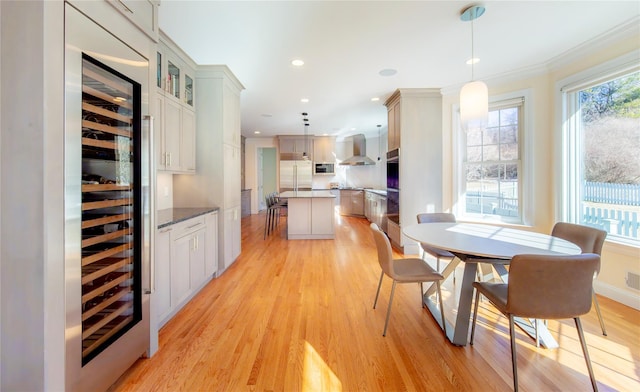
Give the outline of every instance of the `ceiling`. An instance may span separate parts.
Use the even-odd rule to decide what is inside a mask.
[[[460,21],[460,12],[474,3],[454,1],[208,1],[161,0],[159,11],[159,27],[198,64],[226,64],[246,88],[241,95],[241,134],[247,137],[269,137],[281,134],[304,134],[303,111],[309,114],[308,134],[346,136],[358,133],[378,135],[378,123],[386,131],[387,121],[384,101],[398,88],[440,88],[454,92],[471,79],[471,66],[465,63],[471,56],[471,23]],[[486,13],[473,24],[475,56],[481,60],[474,66],[475,79],[487,80],[543,66],[602,37],[622,29],[635,29],[640,39],[640,1],[485,1]],[[292,59],[302,59],[305,63],[301,68],[291,65]],[[381,76],[380,70],[397,70],[393,76]]]

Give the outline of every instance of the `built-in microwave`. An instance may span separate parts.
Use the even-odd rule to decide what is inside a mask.
[[[333,163],[314,163],[313,169],[314,168],[313,174],[316,175],[334,175],[335,173],[335,164]]]

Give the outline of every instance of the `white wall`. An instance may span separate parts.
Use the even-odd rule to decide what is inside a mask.
[[[533,132],[533,145],[525,147],[531,152],[530,158],[533,162],[532,195],[530,199],[534,213],[529,229],[539,232],[549,233],[554,223],[558,220],[558,201],[556,196],[562,190],[558,187],[562,164],[560,153],[559,138],[555,136],[562,130],[558,128],[556,119],[559,118],[560,103],[555,101],[555,83],[568,76],[628,53],[640,47],[637,36],[628,36],[589,46],[559,59],[549,67],[531,68],[526,75],[524,73],[487,81],[490,97],[522,90],[531,90],[532,128],[528,131]],[[596,292],[633,307],[640,309],[640,295],[637,291],[627,288],[624,281],[625,273],[629,271],[640,274],[640,249],[618,244],[607,241],[603,249],[601,272],[595,284]],[[443,97],[443,146],[445,152],[443,162],[443,197],[445,210],[450,210],[455,206],[456,198],[453,192],[454,152],[452,124],[453,110],[458,101],[458,91],[445,91]]]

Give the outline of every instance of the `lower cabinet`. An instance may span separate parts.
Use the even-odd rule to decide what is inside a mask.
[[[292,240],[299,239],[331,239],[335,237],[334,230],[334,198],[314,197],[315,198],[297,197],[288,198],[287,227],[288,239]]]
[[[217,211],[203,216],[199,216],[158,230],[156,234],[155,255],[155,269],[156,288],[153,299],[157,315],[158,329],[162,326],[201,289],[206,282],[215,275],[217,268]]]
[[[237,258],[241,252],[241,232],[240,205],[224,210],[224,220],[223,225],[224,229],[223,234],[223,245],[224,249],[222,250],[223,260],[223,265],[219,266],[220,273],[224,272]]]
[[[156,289],[152,296],[152,301],[155,308],[158,322],[165,319],[171,311],[171,270],[170,266],[171,260],[171,244],[170,233],[173,227],[166,227],[156,231],[155,242],[155,253],[154,257],[155,269],[155,285]]]
[[[205,215],[206,232],[205,237],[205,277],[216,276],[218,268],[218,212],[214,212]]]
[[[383,231],[387,232],[387,226],[385,221],[386,211],[386,197],[376,193],[369,191],[365,191],[365,204],[364,206],[365,216],[369,221],[377,224]]]
[[[364,201],[364,191],[360,190],[340,190],[340,215],[365,216]]]

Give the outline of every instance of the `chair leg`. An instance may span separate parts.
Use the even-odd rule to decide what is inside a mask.
[[[598,301],[596,296],[595,291],[592,290],[592,294],[593,302],[595,306],[596,310],[598,316],[602,331],[603,336],[607,336],[603,318],[601,312]]]
[[[272,232],[274,231],[276,226],[275,223],[275,209],[272,207],[270,210],[270,232]]]
[[[518,391],[517,363],[516,344],[514,316],[509,313],[510,333],[512,360],[513,381],[514,383],[514,392]]]
[[[267,208],[265,216],[264,234],[263,239],[267,239],[266,238],[269,233],[269,216],[270,212],[269,208]]]
[[[598,389],[594,374],[591,363],[586,343],[583,332],[582,326],[579,317],[574,318],[574,319],[578,333],[582,348],[584,356],[587,366],[593,388],[594,392],[598,392]]]
[[[388,307],[385,324],[383,334],[383,336],[386,336],[386,332],[390,316],[391,308],[394,296],[395,288],[397,283],[394,279],[392,286],[392,288],[389,302]]]
[[[424,302],[424,295],[423,282],[420,282],[420,295],[421,293],[420,299],[421,307],[423,308],[425,307]]]
[[[439,303],[442,322],[442,326],[445,338],[445,341],[447,338],[447,332],[446,325],[445,314],[442,297],[441,292],[441,288],[440,281],[436,281],[437,294],[439,299]]]
[[[473,316],[472,323],[472,327],[470,339],[470,345],[473,345],[475,332],[476,323],[478,311],[480,293],[476,288],[475,302]]]
[[[380,277],[378,286],[374,302],[373,309],[375,309],[379,295],[380,290],[384,274],[384,271],[382,271]]]

